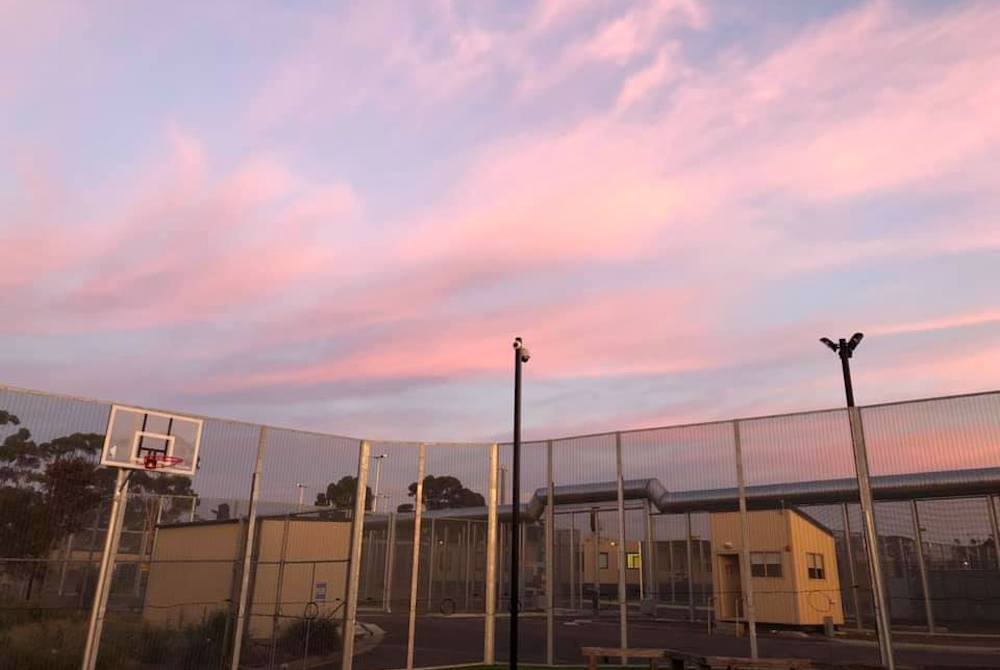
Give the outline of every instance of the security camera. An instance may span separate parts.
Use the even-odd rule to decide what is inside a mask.
[[[516,337],[513,343],[513,347],[515,350],[520,352],[519,356],[522,363],[526,363],[530,358],[530,351],[523,345],[523,341],[520,337]]]

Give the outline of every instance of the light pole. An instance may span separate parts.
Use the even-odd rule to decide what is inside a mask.
[[[519,587],[520,513],[520,461],[521,439],[521,399],[522,365],[530,359],[530,352],[524,347],[521,337],[516,337],[513,343],[515,362],[513,432],[512,493],[511,554],[510,621],[510,670],[518,670],[518,631]]]
[[[384,460],[389,455],[384,453],[373,457],[376,462],[375,484],[374,488],[372,510],[373,513],[377,512],[379,495],[380,472],[383,458]]]
[[[298,512],[302,512],[304,505],[304,493],[307,485],[303,483],[297,483],[296,486],[299,490],[298,495]]]
[[[859,501],[864,527],[864,532],[876,617],[876,629],[882,666],[894,670],[895,666],[891,637],[890,622],[882,574],[869,473],[869,466],[860,414],[855,405],[849,360],[863,338],[863,333],[857,332],[848,340],[841,337],[836,343],[825,337],[819,340],[837,354],[841,361],[857,480],[859,489]]]

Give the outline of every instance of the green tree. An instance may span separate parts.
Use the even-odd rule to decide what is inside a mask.
[[[95,433],[75,433],[38,444],[17,416],[5,410],[0,410],[0,425],[17,427],[0,442],[0,546],[5,556],[20,558],[43,558],[48,556],[67,535],[93,526],[105,503],[113,496],[116,476],[113,469],[99,466],[98,458],[105,436]],[[190,478],[133,471],[130,493],[193,495]],[[149,529],[155,517],[154,496],[126,505],[126,523],[130,528],[139,525]],[[40,571],[35,563],[30,563],[28,569],[28,597]]]
[[[451,475],[439,476],[427,475],[423,481],[422,501],[428,510],[480,507],[485,506],[485,500],[483,496],[463,486],[459,479]],[[408,486],[409,496],[416,498],[417,483],[413,482]]]
[[[314,505],[322,507],[329,507],[340,510],[353,509],[357,487],[357,477],[347,475],[336,482],[332,482],[327,485],[325,492],[318,493]],[[371,510],[373,501],[371,488],[366,486],[365,508],[367,512]]]

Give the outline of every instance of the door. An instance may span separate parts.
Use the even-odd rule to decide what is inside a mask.
[[[715,594],[719,604],[719,611],[720,619],[729,620],[742,619],[742,593],[740,577],[739,554],[720,554],[719,593]]]

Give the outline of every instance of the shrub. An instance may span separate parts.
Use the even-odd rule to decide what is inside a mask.
[[[301,658],[305,650],[306,635],[308,631],[309,643],[308,651],[310,655],[324,656],[341,650],[340,627],[340,622],[328,617],[319,617],[311,621],[303,620],[297,620],[283,631],[278,641],[278,647],[284,657]]]
[[[200,624],[185,628],[183,632],[184,646],[181,658],[181,667],[185,670],[196,670],[209,667],[218,667],[222,665],[227,655],[225,640],[228,623],[228,614],[222,610],[212,614]]]

